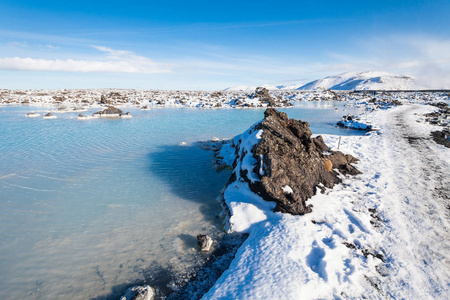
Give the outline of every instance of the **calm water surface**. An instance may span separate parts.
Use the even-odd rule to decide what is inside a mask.
[[[89,299],[106,297],[119,286],[145,279],[154,266],[177,268],[181,272],[192,263],[191,258],[196,255],[195,236],[200,233],[215,234],[221,230],[220,207],[215,200],[228,179],[229,172],[217,172],[212,169],[212,153],[197,148],[193,143],[214,137],[225,138],[241,133],[263,117],[263,109],[224,109],[216,110],[188,108],[167,108],[142,111],[130,108],[133,119],[97,119],[78,122],[75,113],[59,114],[58,119],[26,118],[25,113],[32,111],[45,113],[49,110],[41,107],[0,107],[0,289],[5,299]],[[289,116],[310,122],[313,133],[327,133],[345,135],[358,134],[354,131],[338,129],[333,124],[344,114],[342,105],[328,102],[312,103],[306,102],[285,110]],[[340,111],[333,111],[336,104]]]

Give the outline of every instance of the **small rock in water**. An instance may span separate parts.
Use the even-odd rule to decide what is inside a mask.
[[[46,114],[46,116],[45,114],[43,118],[46,119],[53,119],[58,118],[50,112]]]
[[[210,250],[213,243],[213,242],[212,238],[207,235],[203,235],[201,234],[197,236],[199,246],[201,251],[206,252],[207,252]]]
[[[155,293],[153,288],[148,285],[144,286],[135,286],[128,289],[126,294],[119,299],[121,300],[152,300],[154,297]]]

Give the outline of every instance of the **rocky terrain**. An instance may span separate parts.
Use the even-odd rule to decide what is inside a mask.
[[[0,104],[7,105],[55,105],[60,107],[73,108],[88,108],[94,106],[109,106],[132,105],[144,108],[170,106],[208,108],[235,107],[245,108],[258,107],[282,107],[291,106],[293,101],[300,97],[300,92],[293,92],[289,93],[281,92],[275,94],[271,93],[265,88],[258,88],[252,92],[246,92],[232,91],[228,92],[220,91],[169,91],[147,90],[130,90],[110,89],[88,90],[0,90]]]
[[[432,132],[432,137],[434,141],[450,149],[450,109],[449,105],[443,102],[437,102],[439,103],[432,104],[440,109],[439,110],[425,115],[426,118],[425,121],[433,125],[441,126],[442,130],[437,130]]]
[[[266,201],[249,187],[258,180],[263,181],[262,171],[267,171],[263,158],[253,154],[253,150],[262,144],[265,132],[259,123],[243,134],[234,138],[232,143],[236,148],[224,146],[219,153],[228,164],[231,157],[238,156],[233,165],[235,175],[224,192],[224,201],[229,209],[230,230],[248,232],[249,236],[228,269],[202,299],[253,299],[257,298],[272,299],[297,299],[305,297],[312,299],[379,299],[392,298],[397,299],[448,298],[448,254],[449,162],[448,149],[435,143],[429,134],[438,127],[424,122],[424,114],[434,113],[438,110],[430,105],[406,104],[386,110],[380,109],[368,114],[367,120],[378,127],[380,131],[361,136],[347,136],[341,140],[339,136],[323,135],[324,141],[343,150],[359,158],[358,167],[363,173],[353,178],[349,176],[338,176],[344,182],[322,193],[317,193],[302,206],[314,205],[312,212],[301,216],[273,212],[274,207],[282,207],[283,203]],[[284,135],[278,133],[281,127],[290,128],[289,119],[277,117],[282,123],[273,126],[274,137],[283,139]],[[294,187],[287,182],[279,181],[278,193],[294,193]],[[269,120],[277,114],[268,111],[269,124],[278,122]],[[285,150],[280,146],[278,155],[283,157]],[[298,168],[294,164],[285,168]],[[308,134],[303,134],[304,139],[308,140]],[[290,144],[290,137],[283,143]],[[305,125],[300,122],[293,127]],[[323,165],[329,169],[330,163]],[[277,172],[284,173],[281,167]],[[262,170],[255,165],[264,166]]]
[[[285,113],[270,108],[265,111],[265,119],[251,128],[249,134],[259,132],[259,141],[250,148],[241,145],[246,142],[241,139],[233,140],[231,146],[235,151],[236,158],[233,163],[233,172],[230,179],[229,184],[238,181],[246,181],[252,191],[267,201],[272,201],[276,203],[275,211],[297,215],[311,212],[311,206],[304,203],[315,194],[317,189],[331,188],[336,184],[341,182],[340,175],[355,175],[360,173],[352,164],[358,160],[350,155],[345,155],[339,151],[331,151],[320,136],[313,138],[308,123],[299,120],[289,119]],[[255,164],[249,165],[249,160]]]
[[[338,91],[319,89],[313,91],[293,90],[270,90],[262,86],[251,91],[172,91],[150,90],[114,89],[47,90],[14,90],[0,89],[0,105],[54,105],[63,111],[82,111],[86,108],[130,105],[147,109],[166,106],[175,107],[220,108],[287,107],[298,101],[341,101],[350,102],[356,105],[367,104],[374,108],[381,107],[396,101],[401,102],[405,101],[412,102],[431,102],[448,101],[449,97],[448,93],[440,91],[433,92],[421,91],[413,92],[365,91]]]

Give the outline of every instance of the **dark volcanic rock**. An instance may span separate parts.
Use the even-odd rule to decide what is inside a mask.
[[[122,114],[123,113],[122,110],[119,109],[112,106],[109,106],[109,107],[101,111],[96,112],[94,115],[106,116],[113,115],[113,116]]]
[[[119,299],[121,300],[152,300],[154,297],[154,292],[153,288],[147,285],[145,286],[138,286],[132,287],[128,289],[126,294]]]
[[[358,159],[350,155],[345,155],[341,152],[339,151],[335,151],[337,152],[332,151],[330,155],[326,156],[331,162],[333,166],[333,168],[337,168],[342,174],[356,175],[362,173],[353,166],[350,164],[358,161]]]
[[[441,131],[435,131],[431,132],[432,137],[435,142],[444,146],[448,148],[450,148],[450,135],[445,133]]]
[[[255,91],[255,95],[261,99],[259,100],[263,103],[268,103],[266,104],[270,107],[272,107],[276,106],[276,102],[274,100],[270,95],[269,90],[266,88],[261,87],[257,87]]]
[[[108,99],[103,95],[101,95],[100,102],[102,104],[114,104],[114,101]]]
[[[257,162],[253,171],[261,181],[250,181],[246,171],[239,170],[240,174],[233,173],[230,180],[231,182],[237,178],[241,177],[248,182],[251,190],[260,195],[264,200],[276,202],[275,210],[296,215],[307,213],[311,211],[311,206],[306,206],[305,201],[316,193],[316,187],[324,187],[331,188],[336,184],[341,182],[335,169],[344,174],[354,175],[361,173],[349,163],[357,162],[356,158],[338,151],[330,151],[321,137],[313,138],[308,123],[293,119],[289,119],[285,113],[270,108],[265,111],[265,119],[255,126],[255,130],[262,129],[263,133],[259,142],[252,149],[253,156]]]
[[[197,235],[198,245],[201,251],[207,252],[210,250],[213,243],[213,242],[212,238],[207,235],[205,235],[199,234],[201,235]]]

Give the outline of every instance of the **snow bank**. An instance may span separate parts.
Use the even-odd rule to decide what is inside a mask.
[[[433,108],[407,105],[386,111],[377,111],[367,117],[379,126],[381,134],[370,134],[366,136],[341,137],[340,149],[360,158],[359,169],[364,173],[355,179],[343,178],[344,183],[311,198],[308,202],[313,205],[312,213],[301,216],[294,216],[273,212],[258,196],[250,192],[246,183],[238,182],[225,190],[225,199],[231,208],[231,230],[250,232],[249,237],[241,247],[230,267],[202,299],[361,299],[398,298],[415,299],[436,298],[445,299],[449,298],[450,240],[448,210],[445,206],[448,201],[450,170],[450,157],[448,149],[434,143],[429,136],[433,126],[417,122],[422,114]],[[339,136],[324,136],[325,142],[333,148],[337,148]]]
[[[251,191],[247,182],[239,181],[239,180],[230,184],[224,192],[223,197],[225,203],[230,212],[226,227],[227,231],[233,232],[246,233],[250,232],[250,228],[254,224],[267,220],[272,213],[275,206],[274,202],[264,201],[262,198]],[[231,167],[236,157],[236,149],[240,149],[238,154],[243,159],[237,160],[233,171],[240,170],[244,170],[248,172],[248,177],[251,182],[259,181],[258,176],[253,171],[254,166],[257,162],[251,152],[253,147],[261,138],[263,131],[256,129],[259,122],[252,126],[242,134],[236,136],[230,142],[223,145],[217,156],[221,157],[221,161]]]

